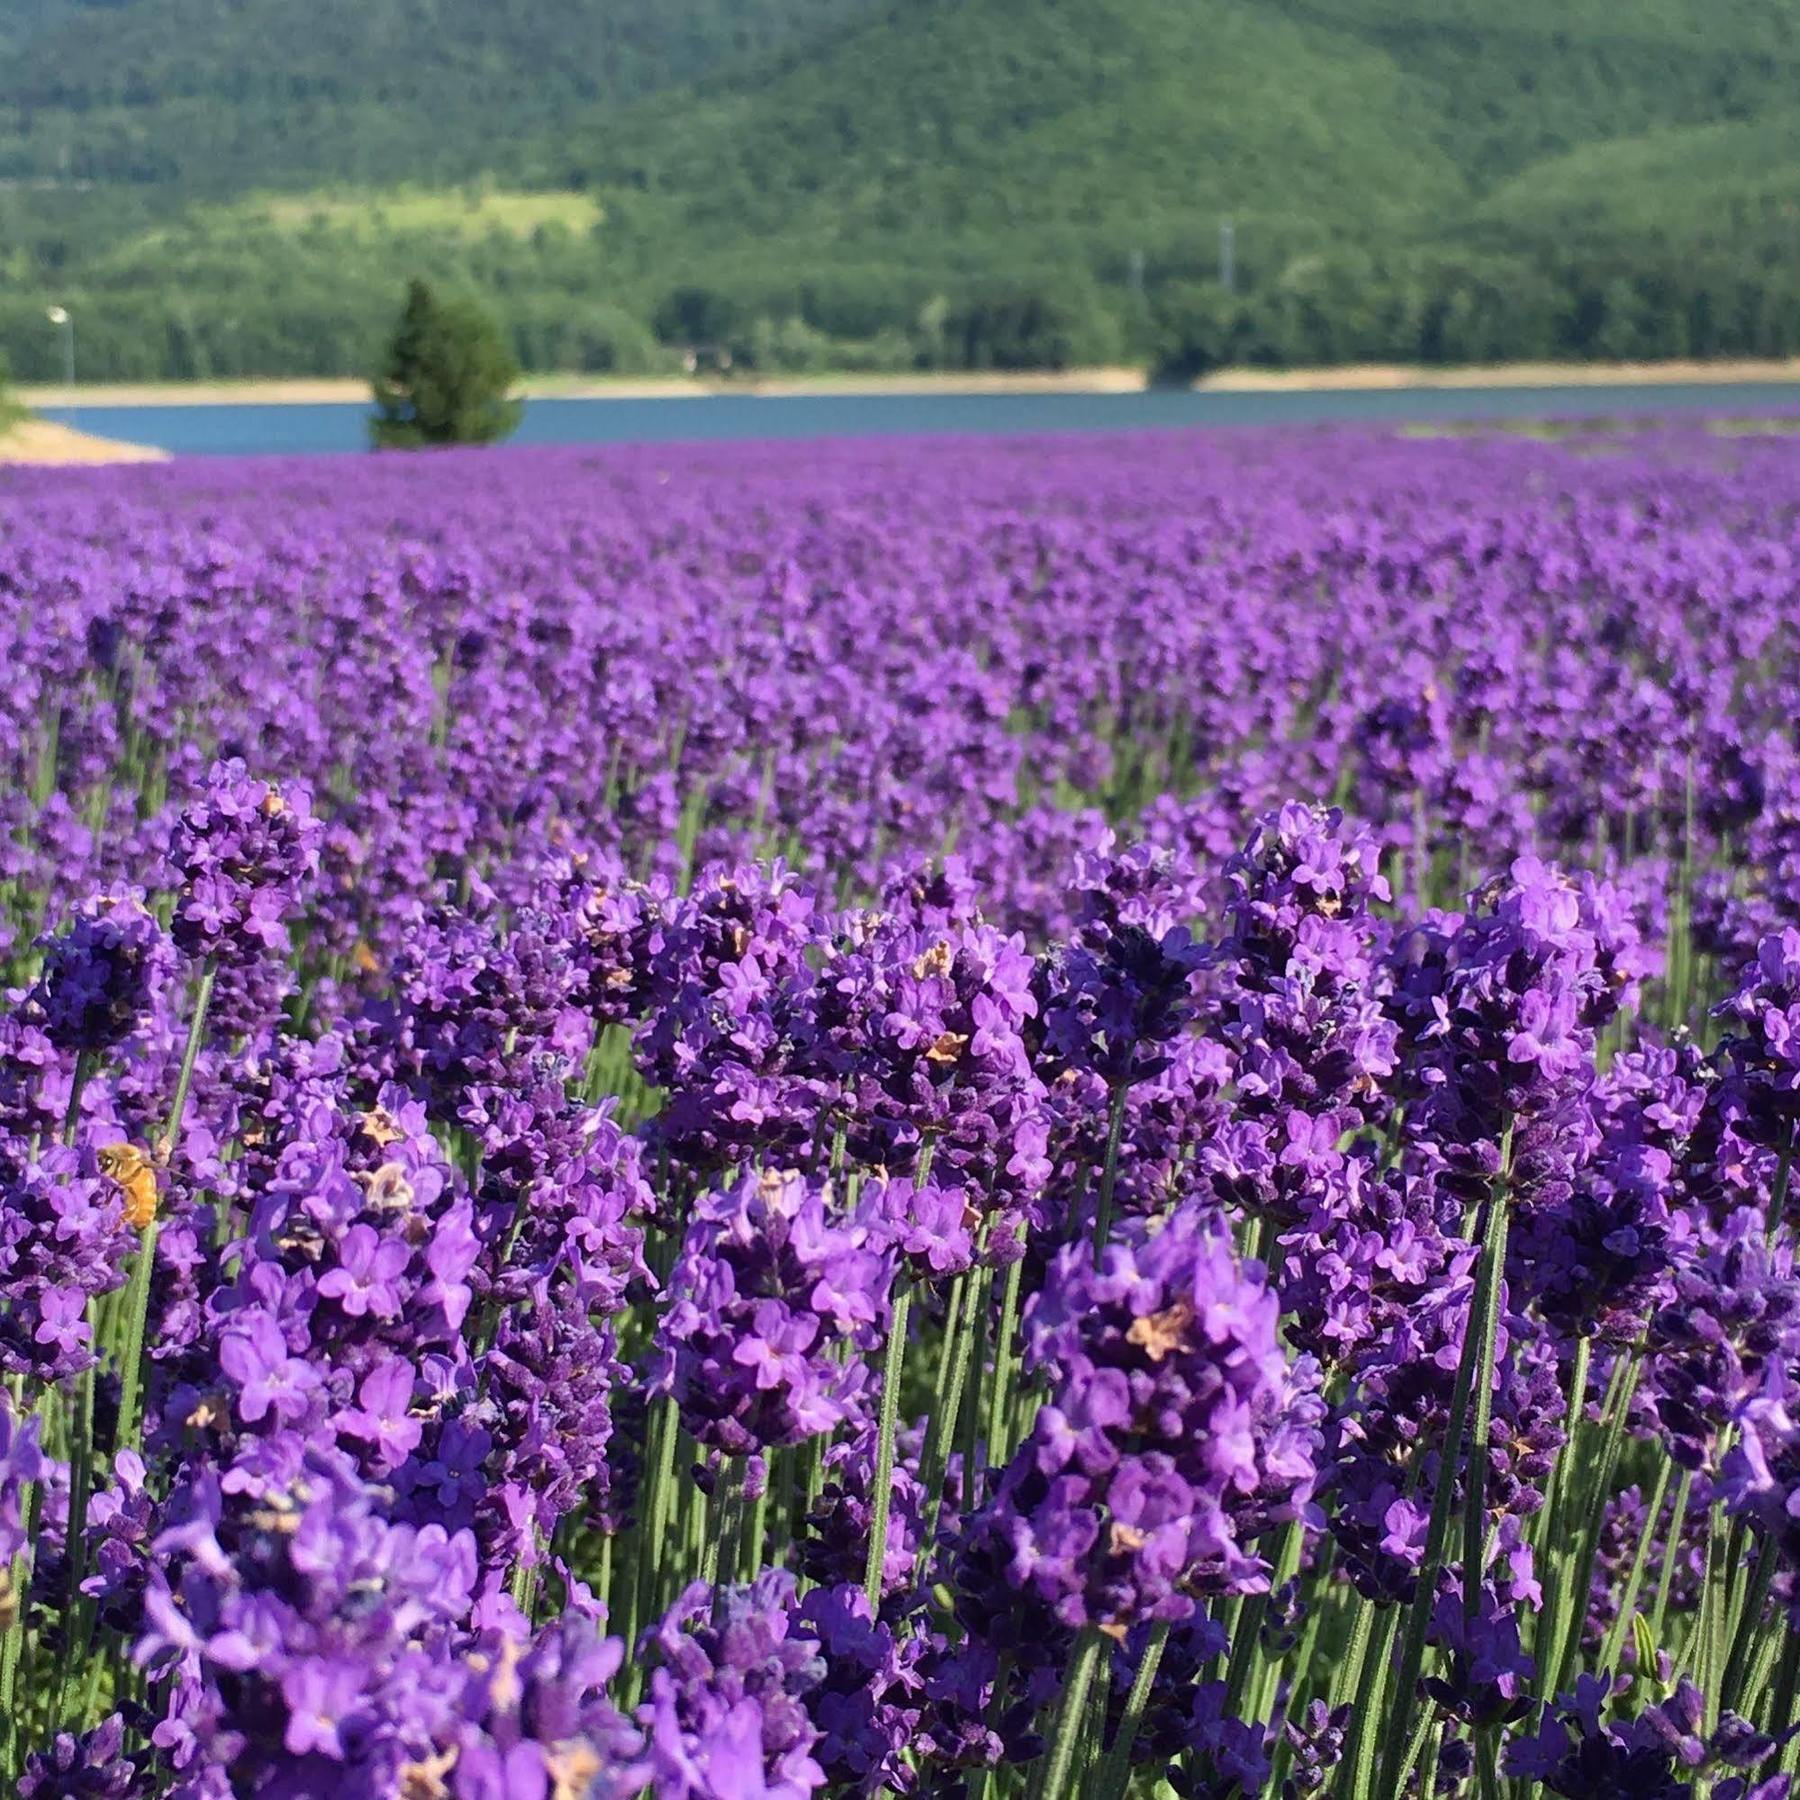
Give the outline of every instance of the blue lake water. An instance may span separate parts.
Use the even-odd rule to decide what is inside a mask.
[[[546,444],[794,439],[845,436],[996,434],[1282,424],[1363,423],[1388,425],[1535,419],[1620,418],[1686,414],[1752,415],[1800,409],[1800,381],[1738,384],[1380,390],[1269,393],[1157,391],[1125,394],[719,395],[641,399],[537,399],[528,403],[515,442]],[[367,408],[357,404],[80,406],[74,420],[85,431],[185,454],[226,455],[347,452],[365,449]],[[48,417],[67,418],[65,409],[49,408]]]

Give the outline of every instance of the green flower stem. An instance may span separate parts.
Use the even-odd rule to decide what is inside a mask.
[[[1350,1636],[1344,1657],[1333,1673],[1327,1700],[1328,1708],[1333,1711],[1350,1701],[1360,1685],[1362,1668],[1366,1660],[1374,1622],[1375,1604],[1365,1596],[1358,1596],[1355,1602]]]
[[[1576,1339],[1568,1397],[1564,1417],[1564,1444],[1550,1471],[1545,1504],[1534,1523],[1539,1530],[1534,1548],[1540,1561],[1555,1555],[1560,1544],[1564,1508],[1568,1498],[1570,1467],[1583,1420],[1591,1356],[1591,1338],[1584,1333]]]
[[[986,1371],[986,1324],[992,1300],[992,1269],[985,1266],[974,1269],[969,1296],[969,1313],[965,1334],[969,1348],[966,1366],[966,1389],[961,1398],[959,1441],[963,1474],[963,1508],[966,1514],[979,1501],[980,1449],[982,1385]]]
[[[1598,1665],[1599,1669],[1617,1669],[1624,1638],[1634,1616],[1657,1520],[1660,1518],[1673,1466],[1665,1455],[1659,1458],[1652,1493],[1646,1512],[1647,1525],[1638,1542],[1625,1588],[1620,1599],[1616,1616],[1606,1636]]]
[[[1257,1696],[1261,1693],[1264,1656],[1262,1637],[1272,1594],[1292,1579],[1298,1568],[1304,1541],[1304,1524],[1296,1519],[1284,1529],[1268,1591],[1252,1596],[1239,1617],[1229,1659],[1224,1707],[1227,1714],[1243,1716],[1241,1710],[1246,1694]]]
[[[1394,1605],[1385,1609],[1369,1655],[1365,1659],[1358,1683],[1344,1759],[1351,1775],[1348,1790],[1350,1800],[1371,1800],[1379,1721],[1402,1609]]]
[[[8,1764],[16,1769],[26,1747],[19,1741],[23,1715],[34,1687],[33,1668],[40,1641],[27,1629],[29,1591],[36,1564],[44,1496],[42,1482],[31,1482],[25,1485],[21,1501],[25,1548],[15,1560],[11,1600],[16,1610],[0,1653],[0,1722],[11,1735]],[[37,1412],[43,1426],[41,1440],[49,1456],[56,1456],[55,1418],[51,1408],[57,1396],[53,1388],[40,1397]]]
[[[1728,1638],[1734,1633],[1747,1601],[1749,1584],[1753,1574],[1752,1559],[1748,1556],[1749,1522],[1741,1515],[1733,1518],[1724,1569],[1728,1572],[1726,1590],[1727,1603],[1724,1615],[1725,1630]],[[1714,1672],[1722,1672],[1725,1664],[1725,1653],[1722,1649]]]
[[[1713,1724],[1715,1685],[1723,1658],[1721,1618],[1725,1607],[1725,1591],[1729,1580],[1724,1550],[1723,1503],[1715,1503],[1709,1510],[1703,1563],[1700,1605],[1692,1629],[1676,1665],[1677,1675],[1691,1674],[1704,1697],[1706,1729]]]
[[[1765,1533],[1748,1580],[1748,1585],[1724,1667],[1719,1693],[1720,1712],[1739,1712],[1752,1657],[1776,1566],[1776,1546],[1773,1536]]]
[[[1767,1716],[1761,1721],[1762,1729],[1778,1740],[1793,1720],[1797,1687],[1800,1687],[1800,1631],[1786,1631],[1776,1676],[1775,1686]],[[1782,1751],[1779,1766],[1785,1771],[1792,1773],[1800,1746],[1800,1733]]]
[[[1741,1698],[1740,1715],[1751,1718],[1758,1716],[1758,1702],[1769,1682],[1778,1655],[1789,1636],[1785,1615],[1779,1613],[1758,1632],[1751,1660],[1751,1667]]]
[[[1115,1739],[1099,1771],[1093,1790],[1093,1800],[1123,1800],[1130,1782],[1131,1756],[1168,1637],[1168,1621],[1158,1620],[1152,1624],[1131,1687]]]
[[[1544,1599],[1538,1612],[1534,1642],[1541,1668],[1547,1651],[1553,1652],[1560,1640],[1564,1609],[1582,1600],[1568,1582],[1567,1515],[1572,1505],[1579,1506],[1583,1496],[1576,1492],[1576,1479],[1585,1437],[1585,1405],[1591,1354],[1591,1339],[1585,1334],[1577,1338],[1564,1421],[1564,1443],[1550,1471],[1548,1500],[1539,1518],[1543,1529],[1537,1548]]]
[[[1036,1800],[1063,1800],[1070,1791],[1070,1778],[1077,1740],[1086,1714],[1088,1695],[1098,1661],[1102,1638],[1096,1627],[1089,1625],[1080,1632],[1072,1652],[1059,1703],[1051,1745],[1041,1782],[1035,1790]]]
[[[984,1714],[986,1731],[997,1736],[997,1729],[1005,1710],[1014,1660],[1012,1651],[1002,1651],[999,1656],[995,1675]],[[986,1763],[972,1772],[968,1800],[986,1800],[994,1778],[994,1771]]]
[[[1403,1791],[1405,1791],[1432,1735],[1440,1724],[1435,1710],[1427,1709],[1421,1716],[1409,1743],[1403,1760],[1400,1777]],[[1431,1791],[1421,1782],[1422,1790]]]
[[[67,1540],[67,1611],[56,1669],[52,1724],[60,1727],[69,1684],[76,1661],[87,1654],[92,1625],[93,1601],[80,1590],[86,1575],[86,1531],[92,1482],[94,1406],[96,1369],[91,1366],[78,1377],[70,1461],[70,1490]],[[72,1721],[78,1728],[86,1725],[85,1717]],[[89,1320],[95,1311],[90,1301]]]
[[[166,1166],[178,1143],[199,1051],[204,1040],[205,1023],[218,971],[216,960],[209,957],[203,965],[168,1122],[158,1151],[157,1160]]]
[[[753,1580],[761,1568],[765,1543],[772,1471],[766,1475],[761,1492],[749,1504],[744,1520],[744,1529],[738,1567],[738,1579],[747,1582]]]
[[[1771,1243],[1777,1234],[1783,1218],[1790,1185],[1795,1144],[1794,1124],[1790,1121],[1784,1126],[1776,1173],[1772,1187],[1767,1220],[1767,1234]]]
[[[604,1534],[601,1539],[597,1572],[593,1585],[594,1591],[608,1607],[608,1614],[611,1615],[612,1605],[611,1595],[615,1545],[615,1535],[609,1531]]]
[[[1002,1303],[994,1350],[994,1372],[988,1399],[987,1441],[989,1462],[1002,1468],[1010,1458],[1009,1429],[1015,1367],[1014,1344],[1019,1309],[1022,1257],[1016,1257],[1006,1270],[1002,1293]]]
[[[954,1278],[946,1306],[945,1325],[938,1363],[935,1391],[919,1473],[929,1509],[937,1504],[967,1377],[967,1368],[976,1322],[967,1300],[973,1272],[965,1272]],[[921,1566],[928,1546],[920,1545]]]
[[[536,1594],[539,1560],[542,1550],[539,1534],[534,1527],[530,1535],[529,1554],[521,1553],[513,1567],[508,1584],[511,1597],[521,1613],[529,1621],[532,1617]]]
[[[743,1505],[744,1465],[735,1459],[724,1463],[717,1476],[712,1493],[706,1502],[706,1527],[703,1533],[699,1564],[699,1580],[715,1590],[714,1603],[716,1611],[719,1592],[736,1581]]]
[[[144,1348],[150,1288],[160,1221],[154,1214],[140,1232],[139,1250],[127,1290],[125,1334],[120,1367],[121,1389],[116,1440],[121,1447],[137,1448]],[[217,962],[210,957],[203,966],[169,1119],[157,1151],[156,1161],[166,1169],[177,1147],[217,974]]]
[[[1277,1727],[1300,1705],[1310,1698],[1311,1676],[1315,1652],[1325,1617],[1329,1614],[1335,1619],[1341,1613],[1331,1579],[1334,1566],[1336,1541],[1327,1535],[1312,1576],[1312,1595],[1306,1610],[1306,1619],[1298,1648],[1291,1662],[1292,1682],[1283,1710],[1274,1722]],[[1265,1688],[1269,1687],[1271,1676],[1278,1692],[1280,1667],[1273,1667],[1265,1674]],[[1277,1763],[1281,1763],[1287,1747],[1284,1736],[1277,1743]],[[1276,1784],[1272,1791],[1279,1791],[1279,1767],[1272,1779]]]
[[[1674,1511],[1665,1543],[1667,1548],[1650,1619],[1650,1628],[1655,1642],[1661,1643],[1674,1573],[1679,1557],[1677,1552],[1684,1530],[1691,1497],[1692,1471],[1683,1469],[1678,1484]]]
[[[1129,1087],[1121,1080],[1112,1090],[1109,1112],[1109,1120],[1101,1189],[1094,1220],[1093,1251],[1095,1266],[1099,1266],[1111,1228],[1120,1147]]]
[[[79,1122],[81,1103],[85,1089],[92,1076],[96,1060],[93,1052],[84,1050],[78,1053],[72,1075],[70,1092],[61,1134],[61,1141],[65,1147],[73,1144]]]
[[[1469,1621],[1478,1616],[1485,1560],[1486,1530],[1486,1477],[1490,1448],[1492,1397],[1509,1213],[1504,1190],[1509,1178],[1512,1134],[1509,1125],[1503,1141],[1502,1166],[1490,1208],[1488,1256],[1492,1266],[1479,1310],[1472,1308],[1467,1329],[1476,1332],[1479,1360],[1472,1385],[1472,1413],[1468,1439],[1462,1548],[1464,1618]]]
[[[627,1698],[635,1703],[642,1672],[634,1652],[639,1633],[659,1613],[659,1553],[672,1532],[671,1506],[678,1419],[676,1404],[672,1396],[662,1396],[652,1403],[647,1430],[645,1479],[640,1491],[634,1565],[628,1590],[624,1633]]]
[[[1473,1385],[1479,1366],[1492,1378],[1492,1344],[1480,1344],[1474,1322],[1487,1316],[1501,1275],[1507,1225],[1504,1193],[1498,1182],[1486,1205],[1486,1222],[1469,1315],[1451,1399],[1428,1526],[1426,1547],[1408,1614],[1392,1708],[1385,1729],[1386,1746],[1377,1793],[1397,1795],[1399,1765],[1413,1729],[1412,1718],[1439,1573],[1443,1565],[1449,1537],[1457,1469],[1460,1462]]]
[[[1625,1370],[1604,1425],[1604,1434],[1591,1488],[1585,1528],[1578,1539],[1574,1581],[1568,1592],[1575,1596],[1585,1596],[1589,1590],[1624,1431],[1641,1368],[1641,1352],[1635,1349],[1628,1353]],[[1580,1637],[1579,1614],[1570,1616],[1566,1628],[1548,1646],[1550,1654],[1546,1660],[1547,1683],[1540,1692],[1547,1702],[1566,1689]]]
[[[1475,1733],[1474,1741],[1479,1789],[1482,1800],[1500,1800],[1500,1787],[1493,1730],[1483,1729]]]
[[[6,1576],[7,1591],[4,1599],[13,1617],[0,1640],[0,1753],[0,1770],[15,1776],[20,1768],[17,1737],[21,1721],[15,1700],[19,1666],[23,1646],[26,1597],[30,1580],[30,1562],[26,1550],[21,1550],[13,1559]]]
[[[865,1590],[873,1612],[878,1614],[882,1595],[892,1493],[895,1441],[911,1294],[903,1284],[897,1282],[884,1360],[876,1467],[871,1495],[870,1536],[865,1572]]]

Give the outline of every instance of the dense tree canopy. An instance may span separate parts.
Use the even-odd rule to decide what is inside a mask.
[[[522,367],[631,372],[674,367],[696,341],[729,349],[734,369],[1017,367],[1122,356],[1185,363],[1794,353],[1800,341],[1800,19],[1772,0],[1517,0],[1500,15],[1477,0],[1048,0],[1023,24],[1013,0],[557,0],[523,11],[448,0],[35,0],[0,19],[0,342],[23,377],[54,378],[58,351],[42,310],[54,298],[81,317],[83,375],[131,377],[358,371],[371,363],[397,263],[490,309]],[[1222,218],[1237,234],[1231,292],[1217,280]]]
[[[390,449],[492,443],[509,435],[517,428],[522,404],[511,393],[520,372],[494,322],[470,300],[439,301],[425,282],[414,278],[385,362],[372,383],[376,410],[370,430],[375,447]]]

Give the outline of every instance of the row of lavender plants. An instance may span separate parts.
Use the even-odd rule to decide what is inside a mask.
[[[1800,460],[1783,444],[1664,432],[1626,442],[1416,444],[1341,436],[438,457],[387,463],[247,464],[0,479],[0,958],[0,1781],[23,1800],[585,1800],[891,1794],[1103,1800],[1139,1795],[1784,1800],[1800,1758],[1800,1299],[1791,1175],[1800,1104]]]

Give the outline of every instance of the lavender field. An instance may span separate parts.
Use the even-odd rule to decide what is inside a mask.
[[[1800,447],[1688,428],[1618,438],[1428,442],[1333,434],[436,454],[0,476],[0,843],[0,1791],[29,1800],[755,1800],[811,1796],[1783,1800],[1800,1757],[1800,1195]]]

